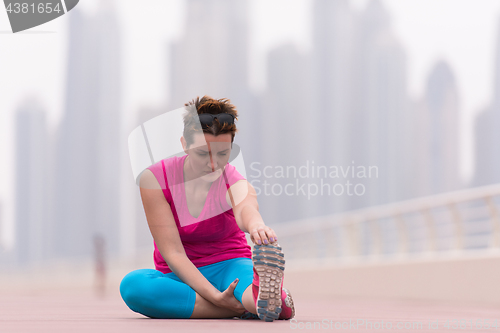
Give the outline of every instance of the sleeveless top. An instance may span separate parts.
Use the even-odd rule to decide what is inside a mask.
[[[247,242],[245,234],[237,225],[231,206],[227,204],[226,197],[227,189],[239,180],[246,179],[231,165],[227,163],[223,173],[213,182],[209,190],[204,207],[198,217],[194,218],[188,210],[184,184],[184,162],[188,155],[180,157],[175,156],[158,162],[148,167],[157,179],[173,214],[180,238],[187,256],[196,267],[200,267],[226,260],[240,257],[251,258],[251,249]],[[164,273],[172,272],[154,241],[154,261],[156,269]]]

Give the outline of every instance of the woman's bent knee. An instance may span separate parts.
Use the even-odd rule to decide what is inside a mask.
[[[171,278],[167,277],[161,272],[151,269],[140,269],[128,273],[122,280],[120,284],[120,293],[122,298],[128,307],[133,311],[144,315],[151,318],[189,318],[193,310],[195,301],[194,290],[182,282],[177,281]]]
[[[120,293],[122,298],[128,307],[135,312],[139,312],[139,309],[144,301],[144,299],[147,295],[147,284],[145,280],[148,280],[148,275],[155,274],[152,269],[140,269],[131,272],[126,275],[122,280],[120,284]]]

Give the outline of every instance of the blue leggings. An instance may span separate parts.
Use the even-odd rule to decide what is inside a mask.
[[[196,294],[191,287],[183,282],[172,272],[166,274],[154,269],[138,269],[127,274],[122,280],[120,286],[120,293],[123,300],[131,310],[151,318],[190,318],[194,309]],[[217,289],[222,292],[237,278],[239,278],[234,294],[235,298],[242,303],[242,294],[253,281],[253,264],[250,258],[234,258],[198,268],[204,277]]]

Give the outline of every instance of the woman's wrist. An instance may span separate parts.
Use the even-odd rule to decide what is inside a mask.
[[[241,215],[242,223],[244,231],[250,233],[252,228],[253,229],[259,226],[265,226],[265,224],[258,210],[251,206],[247,206],[242,209]]]
[[[214,287],[214,290],[209,294],[209,298],[207,300],[213,304],[219,306],[220,301],[222,294],[221,292]]]
[[[247,226],[247,229],[250,234],[254,229],[255,229],[261,226],[264,227],[265,227],[265,223],[260,219],[252,221],[250,221]]]

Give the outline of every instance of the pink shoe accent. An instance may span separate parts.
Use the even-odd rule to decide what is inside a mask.
[[[259,276],[256,270],[255,269],[254,267],[253,269],[253,284],[257,286],[259,286]]]
[[[281,298],[282,302],[282,307],[281,305],[282,310],[280,314],[279,319],[283,319],[285,320],[293,318],[295,315],[295,311],[293,301],[291,295],[291,294],[288,289],[284,288],[282,288],[282,296]]]
[[[256,305],[256,309],[257,307],[257,302],[259,291],[259,287],[252,283],[252,289],[253,299]]]
[[[259,291],[259,277],[254,267],[253,269],[253,275],[252,290],[253,298],[256,305]]]

